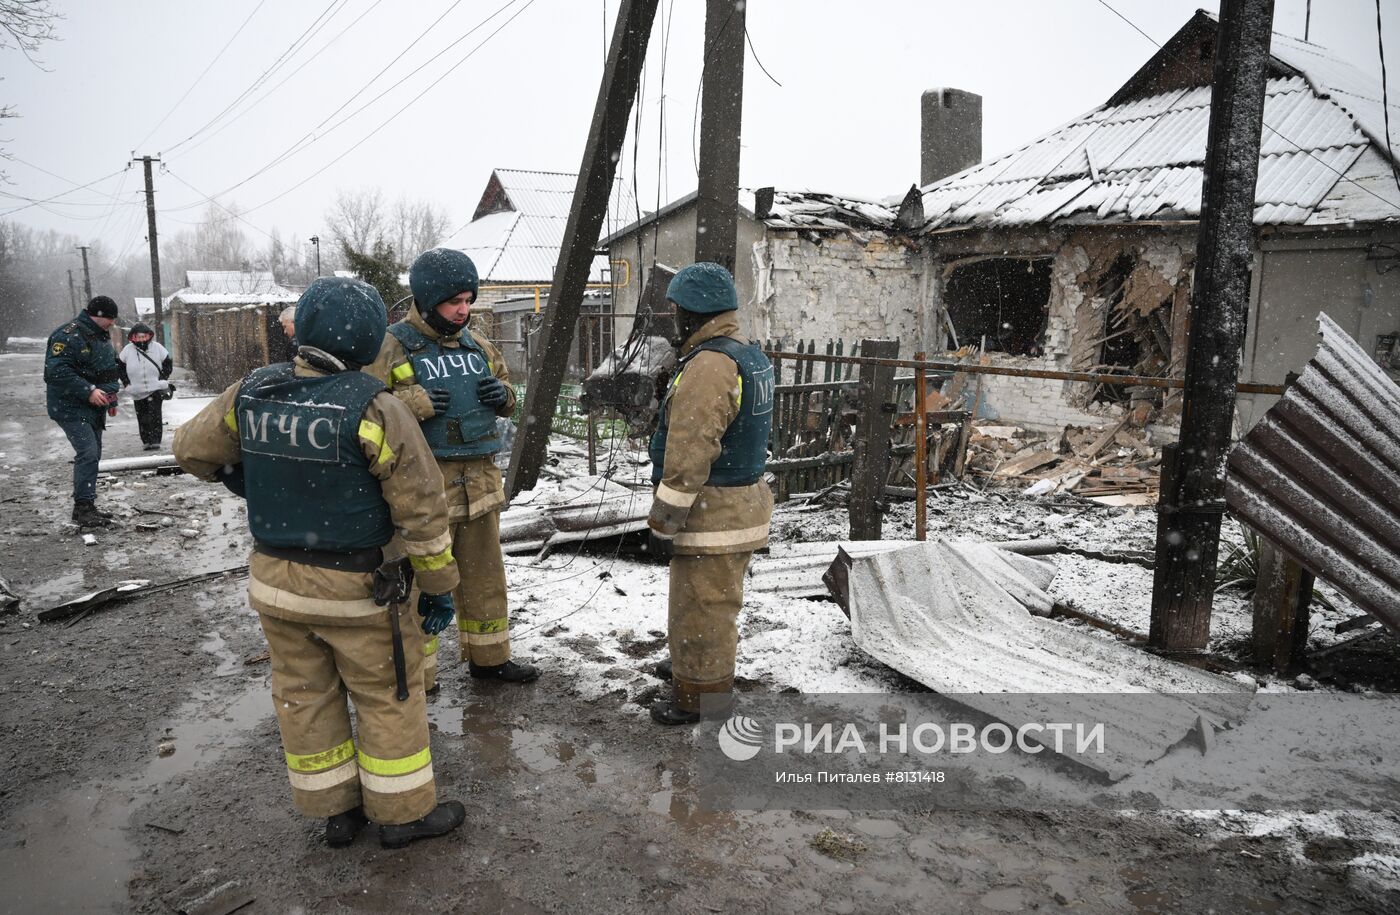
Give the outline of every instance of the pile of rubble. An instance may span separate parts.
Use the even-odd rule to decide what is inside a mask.
[[[1159,486],[1160,450],[1152,445],[1145,431],[1131,426],[1126,417],[1103,429],[1068,426],[1058,436],[1032,432],[1018,426],[983,422],[974,425],[969,441],[968,470],[995,483],[1019,486],[1026,496],[1070,493],[1105,505],[1148,505],[1156,503]]]

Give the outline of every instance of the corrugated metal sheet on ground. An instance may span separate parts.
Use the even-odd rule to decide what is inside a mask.
[[[1230,453],[1226,481],[1226,501],[1238,518],[1274,541],[1316,575],[1325,578],[1389,628],[1400,634],[1400,389],[1361,347],[1325,314],[1319,315],[1320,346],[1300,378]]]
[[[1066,751],[1063,755],[1115,781],[1140,770],[1199,728],[1241,720],[1253,696],[1251,686],[1169,661],[1118,642],[1031,614],[1025,606],[1037,587],[1022,576],[1017,594],[999,583],[1018,579],[1018,572],[1002,561],[1003,552],[988,545],[956,547],[941,540],[854,559],[849,578],[853,638],[862,650],[938,693],[1017,728],[1023,721],[1007,720],[1007,693],[1024,696],[1027,720],[1066,722],[1104,720],[1112,722],[1114,737],[1103,756]],[[1130,694],[1159,693],[1160,702],[1133,701]],[[1000,694],[983,700],[974,694]]]

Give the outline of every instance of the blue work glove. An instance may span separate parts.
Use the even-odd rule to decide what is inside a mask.
[[[423,617],[422,629],[429,636],[436,635],[448,626],[452,619],[455,611],[452,595],[448,593],[433,595],[425,593],[420,593],[417,608],[419,615]]]
[[[427,393],[435,415],[440,415],[448,410],[450,405],[451,397],[451,391],[444,389],[428,389]]]
[[[509,392],[506,386],[500,379],[493,377],[480,379],[478,386],[478,399],[483,405],[494,408],[499,408],[507,402],[509,396]]]
[[[655,530],[648,529],[649,536],[647,550],[652,557],[668,563],[674,556],[673,538],[659,536]]]
[[[226,465],[215,471],[215,480],[225,486],[230,492],[239,497],[246,498],[244,471],[241,463],[230,465]]]

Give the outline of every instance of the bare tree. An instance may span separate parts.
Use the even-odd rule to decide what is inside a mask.
[[[439,244],[446,235],[448,228],[448,217],[445,210],[427,201],[413,201],[401,195],[395,203],[392,211],[390,240],[394,243],[394,248],[404,260],[410,261],[419,254]]]
[[[40,64],[32,55],[43,42],[56,39],[54,23],[63,16],[52,9],[50,0],[0,0],[0,50],[13,46],[18,48],[35,66]]]
[[[50,0],[0,0],[0,50],[16,47],[34,65],[43,69],[42,65],[33,55],[43,42],[57,39],[53,23],[63,17],[51,9]],[[2,105],[0,109],[0,120],[18,117],[17,111],[10,105]],[[0,180],[6,179],[6,173],[0,170]],[[5,157],[0,149],[0,158]]]
[[[331,251],[340,251],[343,244],[357,252],[366,252],[372,249],[375,242],[386,240],[389,218],[382,191],[378,188],[365,188],[356,190],[342,190],[338,192],[330,209],[325,215],[325,220],[335,244],[326,247]]]

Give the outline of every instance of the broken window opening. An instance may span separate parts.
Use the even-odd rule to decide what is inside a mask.
[[[957,341],[963,345],[984,345],[985,350],[1020,356],[1037,356],[1043,353],[1044,337],[1048,324],[1052,258],[991,257],[956,267],[950,272],[945,285],[945,308]]]

